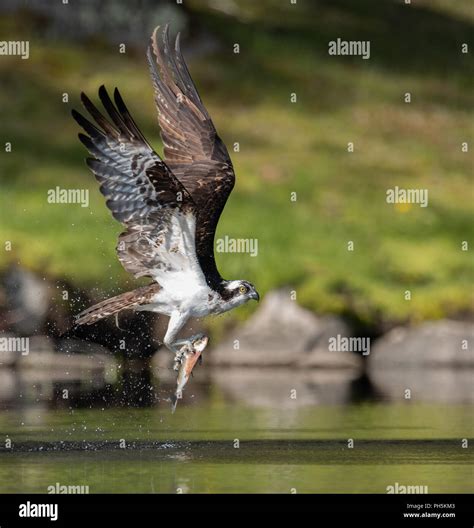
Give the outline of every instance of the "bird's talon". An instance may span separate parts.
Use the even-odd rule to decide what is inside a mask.
[[[184,352],[183,350],[177,350],[175,354],[173,370],[178,371],[182,363]]]

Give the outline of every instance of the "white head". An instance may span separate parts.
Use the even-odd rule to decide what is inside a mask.
[[[253,285],[247,281],[243,280],[233,280],[231,281],[223,281],[223,287],[220,291],[221,296],[226,305],[225,309],[228,310],[241,305],[250,300],[254,300],[259,301],[260,298],[258,293]]]

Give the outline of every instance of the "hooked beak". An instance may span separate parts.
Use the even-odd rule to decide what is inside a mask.
[[[254,290],[254,292],[253,290],[250,296],[250,298],[256,300],[258,303],[260,299],[260,297],[257,291]]]

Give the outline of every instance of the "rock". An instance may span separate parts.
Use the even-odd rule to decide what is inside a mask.
[[[18,381],[14,371],[11,369],[0,368],[0,402],[3,402],[13,400],[16,395],[18,383]]]
[[[108,350],[98,344],[70,339],[63,339],[56,342],[47,336],[17,337],[10,334],[0,334],[0,367],[14,367],[19,370],[34,370],[35,372],[44,371],[47,376],[68,371],[67,376],[82,378],[88,372],[94,374],[98,372],[107,377],[108,373],[115,370],[116,362]],[[3,340],[8,340],[5,345]]]
[[[89,376],[97,376],[102,377],[109,382],[113,381],[116,377],[116,373],[117,363],[109,350],[102,346],[96,343],[86,342],[78,340],[64,339],[56,341],[55,350],[47,359],[44,355],[36,354],[37,358],[43,358],[40,364],[48,365],[48,362],[54,362],[55,366],[51,365],[48,369],[61,371],[67,370],[71,376],[75,376],[80,379]]]
[[[376,341],[370,356],[369,364],[371,369],[383,369],[397,367],[412,367],[416,366],[431,367],[474,367],[474,325],[470,323],[444,320],[435,322],[427,322],[417,327],[409,328],[402,327],[394,329],[380,339]],[[469,345],[463,347],[463,342]]]
[[[0,333],[0,368],[10,367],[10,366],[14,365],[18,357],[17,353],[12,348],[9,343],[17,337],[12,334],[6,333]]]
[[[348,338],[352,337],[348,326],[342,319],[332,316],[324,316],[317,319],[318,328],[314,338],[309,342],[306,350],[297,363],[301,367],[306,367],[330,369],[336,369],[345,368],[358,370],[362,368],[363,362],[361,355],[346,351],[330,349],[330,339],[336,339],[338,335],[342,337]]]
[[[68,339],[56,341],[45,336],[22,337],[21,339],[27,341],[28,347],[16,350],[9,344],[8,355],[0,351],[0,401],[34,401],[45,400],[52,401],[58,387],[67,388],[71,395],[86,390],[96,390],[103,387],[107,383],[114,383],[117,378],[117,363],[108,350],[97,344]],[[0,337],[19,338],[3,333]]]
[[[413,328],[396,328],[375,343],[369,361],[369,375],[380,397],[390,400],[418,401],[453,403],[472,403],[474,399],[473,375],[474,359],[472,349],[474,342],[474,324],[445,320],[436,322],[428,322]],[[407,400],[407,389],[411,397]],[[468,348],[462,345],[468,343]]]
[[[5,294],[8,311],[5,315],[6,322],[14,333],[20,335],[30,335],[41,329],[46,321],[50,304],[50,285],[31,272],[19,267],[12,267],[6,273],[4,277],[4,284]]]
[[[370,378],[377,394],[382,400],[411,402],[438,402],[446,404],[453,404],[474,403],[473,371],[469,369],[456,369],[444,367],[438,368],[429,367],[425,368],[417,366],[418,367],[403,367],[384,369],[375,369],[370,371]],[[408,399],[406,390],[410,390]]]
[[[344,369],[337,370],[291,369],[276,367],[234,367],[232,368],[212,368],[210,372],[212,383],[219,387],[226,398],[232,401],[244,402],[250,406],[288,409],[311,405],[326,404],[330,405],[351,403],[353,397],[352,382],[356,380],[358,375],[354,370]]]
[[[362,360],[352,353],[328,351],[329,338],[339,334],[345,336],[350,334],[348,326],[338,317],[317,317],[311,312],[301,307],[291,299],[289,291],[279,290],[267,294],[255,315],[229,338],[209,353],[209,360],[213,365],[266,366],[283,366],[337,368],[359,368]],[[234,345],[238,342],[238,350]]]

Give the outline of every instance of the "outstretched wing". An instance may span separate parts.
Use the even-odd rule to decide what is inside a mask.
[[[161,32],[157,27],[153,33],[147,55],[153,81],[158,117],[164,148],[165,161],[174,174],[188,190],[198,208],[196,235],[196,244],[198,259],[205,273],[208,284],[215,287],[221,278],[217,270],[214,258],[214,236],[218,221],[235,181],[235,176],[228,152],[217,132],[191,78],[180,49],[179,33],[176,39],[174,48],[170,47],[167,25]]]
[[[87,159],[87,163],[100,184],[100,189],[106,198],[106,203],[115,218],[128,228],[120,235],[117,250],[118,256],[124,268],[135,276],[151,276],[165,287],[166,280],[172,280],[173,273],[192,272],[195,278],[204,281],[196,256],[195,241],[196,206],[191,196],[145,139],[130,115],[117,89],[114,93],[115,106],[111,100],[104,86],[100,86],[99,96],[108,115],[108,119],[95,107],[85,94],[81,94],[81,99],[85,107],[95,121],[97,127],[73,109],[72,115],[88,135],[79,134],[80,140],[94,157]]]

